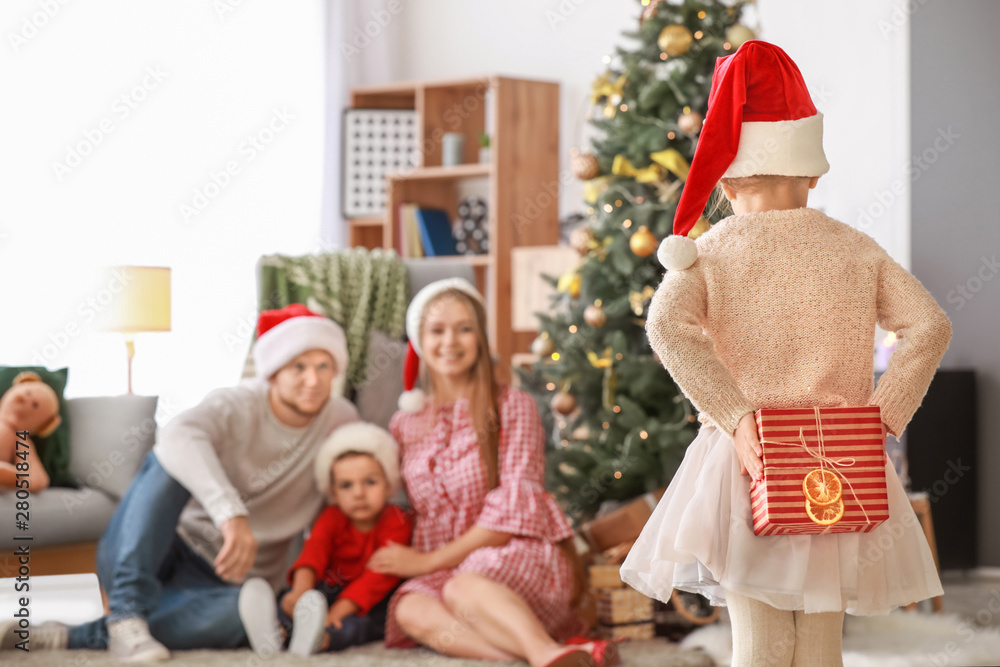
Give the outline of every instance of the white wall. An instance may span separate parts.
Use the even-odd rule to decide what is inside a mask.
[[[1000,170],[1000,136],[996,129],[996,110],[1000,104],[1000,81],[994,65],[1000,60],[1000,47],[992,34],[1000,19],[1000,4],[983,0],[963,0],[959,2],[922,4],[911,16],[913,39],[913,146],[924,168],[913,198],[913,270],[945,310],[953,325],[953,338],[941,365],[949,368],[975,369],[978,398],[978,458],[975,472],[979,496],[979,565],[1000,568],[1000,489],[995,482],[1000,476],[1000,360],[996,338],[1000,323],[1000,281],[997,262],[1000,241],[994,192]],[[942,46],[931,51],[915,47],[939,39]]]
[[[904,265],[908,266],[909,183],[905,167],[908,151],[907,29],[880,31],[879,22],[891,16],[891,0],[757,0],[762,38],[780,45],[799,63],[819,109],[825,114],[825,147],[832,168],[815,192],[810,204],[851,225],[861,225]],[[398,20],[405,26],[393,66],[393,79],[429,79],[471,76],[492,72],[561,82],[561,170],[567,170],[569,148],[585,145],[590,134],[583,117],[587,107],[590,83],[603,68],[602,58],[617,45],[630,45],[620,32],[635,29],[641,5],[635,0],[510,0],[500,3],[472,3],[461,0],[406,2]],[[560,215],[581,210],[581,185],[574,179],[561,195]],[[878,214],[879,195],[895,186],[900,191],[882,214],[872,216],[870,223],[858,213],[873,205]],[[751,27],[758,22],[749,15]]]
[[[6,0],[0,8],[0,86],[8,96],[0,111],[4,136],[0,169],[0,300],[5,323],[0,334],[0,363],[70,366],[69,396],[124,393],[126,373],[124,344],[118,335],[94,333],[92,299],[101,299],[107,288],[93,277],[98,266],[117,264],[170,266],[173,274],[173,331],[138,336],[134,383],[136,393],[161,395],[168,414],[195,403],[210,389],[236,383],[248,348],[256,303],[254,265],[263,253],[316,251],[320,220],[324,108],[324,6],[321,0],[294,3],[184,0],[156,3],[107,0],[73,3]],[[223,186],[201,211],[185,219],[181,204],[194,206],[195,190],[213,194],[212,173]],[[67,174],[53,168],[73,148],[88,153]],[[218,175],[229,163],[240,171],[229,177]]]
[[[781,46],[798,63],[818,109],[824,114],[824,148],[832,169],[822,178],[809,204],[822,209],[830,216],[861,229],[877,240],[900,263],[910,268],[910,180],[907,163],[909,158],[909,24],[894,19],[897,0],[759,0],[760,37]]]

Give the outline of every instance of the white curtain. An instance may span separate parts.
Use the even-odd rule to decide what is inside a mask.
[[[355,86],[388,82],[395,78],[402,13],[407,9],[402,0],[388,4],[382,0],[327,0],[326,83],[326,123],[323,216],[321,227],[321,238],[327,250],[348,246],[347,226],[342,214],[341,199],[341,132],[343,111],[350,103],[349,90]],[[390,8],[400,10],[393,14]]]

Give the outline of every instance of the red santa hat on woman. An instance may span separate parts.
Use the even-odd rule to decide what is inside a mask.
[[[662,240],[657,256],[666,269],[687,269],[697,259],[697,246],[687,235],[699,220],[710,194],[720,179],[758,175],[819,176],[830,170],[822,146],[822,114],[816,110],[798,67],[781,48],[761,40],[751,40],[743,43],[733,55],[717,58],[705,121],[698,142],[690,171],[674,216],[673,235]]]
[[[420,328],[426,307],[438,296],[448,290],[459,290],[484,305],[483,297],[470,282],[461,278],[450,278],[431,283],[422,288],[412,299],[406,313],[406,329],[408,340],[407,355],[404,364],[404,391],[398,401],[399,409],[408,412],[418,412],[423,409],[425,401],[424,392],[416,385],[419,373],[419,360],[423,353],[419,340]]]
[[[390,497],[400,490],[399,453],[398,444],[389,432],[373,424],[364,422],[352,422],[336,429],[321,446],[315,458],[314,470],[317,487],[323,495],[329,495],[331,480],[331,469],[335,461],[345,453],[354,452],[371,455],[381,465],[390,489],[389,493]]]
[[[252,350],[256,373],[259,378],[268,379],[297,356],[312,349],[320,349],[329,352],[335,361],[337,375],[347,372],[348,358],[345,334],[339,325],[324,316],[310,310],[302,304],[292,304],[282,309],[261,311],[258,321],[258,338]]]

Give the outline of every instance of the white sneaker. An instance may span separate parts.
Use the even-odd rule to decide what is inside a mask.
[[[28,634],[26,638],[17,632],[21,629],[16,619],[0,621],[0,651],[7,650],[19,650],[18,644],[29,650],[59,650],[67,648],[68,635],[66,625],[53,621],[46,622],[36,626],[30,626],[27,630]]]
[[[109,636],[108,651],[118,660],[124,662],[152,662],[169,660],[170,654],[167,648],[161,643],[151,636],[147,621],[141,618],[126,618],[115,622],[108,622],[107,627]]]
[[[248,580],[242,585],[238,600],[238,612],[252,649],[257,654],[265,656],[280,652],[283,642],[283,637],[278,620],[276,598],[271,586],[262,578],[256,577]]]
[[[302,594],[295,606],[293,612],[293,629],[289,647],[289,651],[300,656],[308,656],[316,653],[319,649],[325,628],[328,607],[325,596],[319,590],[311,590]]]

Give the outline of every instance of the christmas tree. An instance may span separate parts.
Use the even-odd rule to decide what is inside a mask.
[[[604,58],[608,68],[592,83],[593,125],[598,135],[587,152],[573,151],[572,169],[585,183],[588,223],[572,233],[571,244],[582,255],[578,268],[559,278],[546,276],[559,291],[550,314],[539,314],[540,334],[531,347],[539,359],[530,369],[519,370],[521,384],[539,400],[551,439],[546,483],[575,522],[590,518],[604,500],[624,500],[668,484],[696,432],[693,409],[650,349],[644,330],[646,308],[664,272],[654,256],[660,240],[671,233],[674,213],[705,115],[716,58],[733,52],[754,33],[739,23],[746,2],[644,0],[638,31],[624,33],[634,46],[616,49],[616,56]],[[701,220],[689,236],[696,237],[725,214],[718,210]]]

